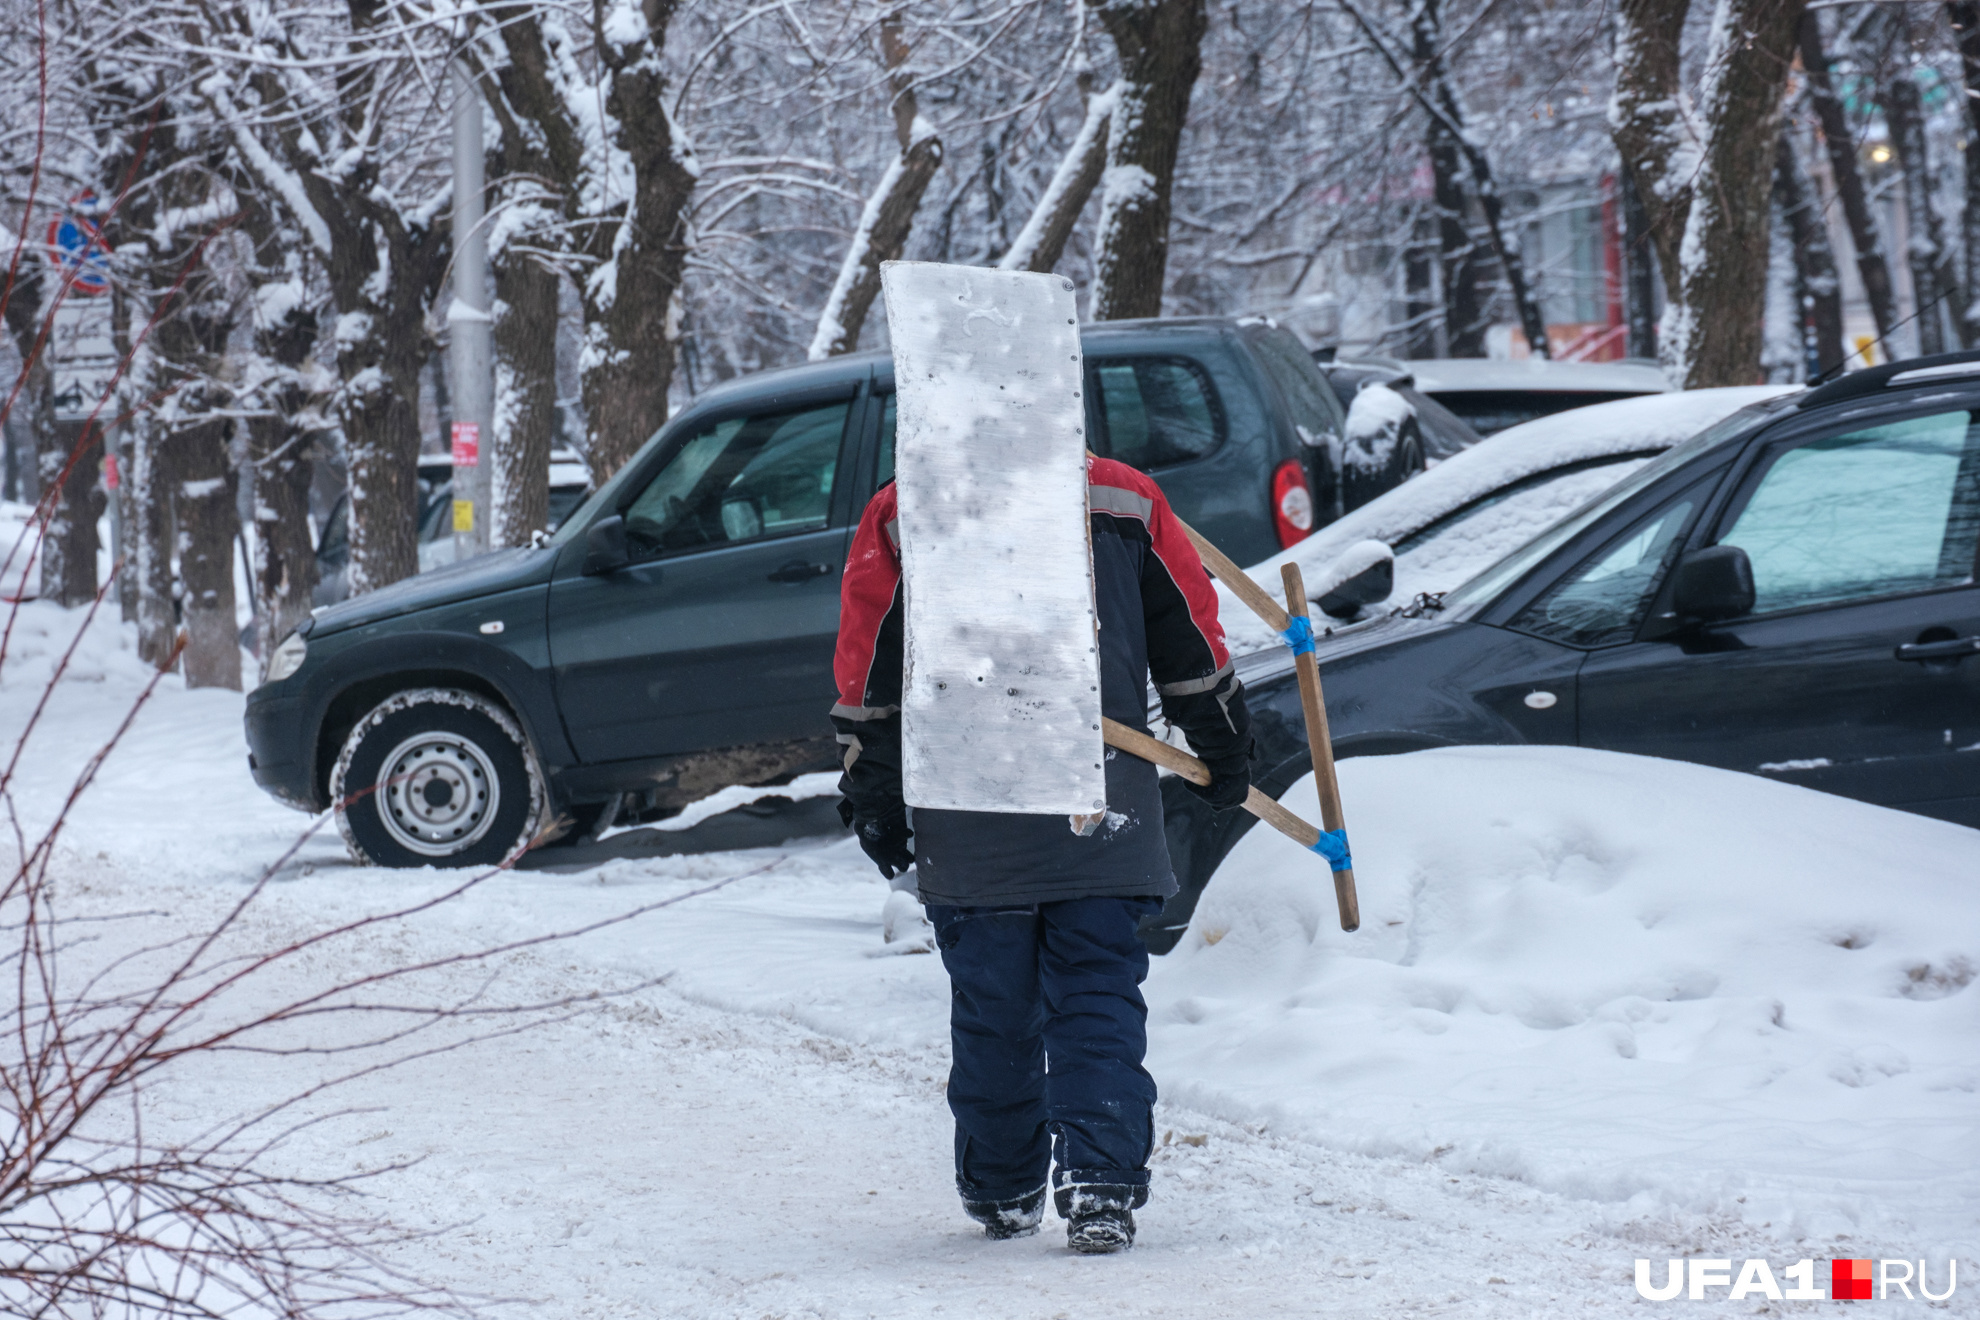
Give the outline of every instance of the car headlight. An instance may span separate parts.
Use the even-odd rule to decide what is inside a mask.
[[[291,633],[279,644],[271,655],[265,681],[271,683],[283,680],[294,674],[302,666],[307,650],[307,641],[301,631]]]

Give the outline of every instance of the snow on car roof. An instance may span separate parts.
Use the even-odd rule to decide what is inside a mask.
[[[1408,361],[1402,366],[1414,375],[1417,388],[1430,395],[1452,392],[1513,390],[1537,392],[1662,393],[1670,390],[1669,382],[1659,368],[1633,363],[1582,363],[1527,359],[1505,360],[1477,359],[1430,359]]]
[[[1289,549],[1246,569],[1269,589],[1278,585],[1280,564],[1297,560],[1310,588],[1318,588],[1334,558],[1359,541],[1374,540],[1393,545],[1448,514],[1528,477],[1591,460],[1666,450],[1747,406],[1796,391],[1792,386],[1754,386],[1707,389],[1622,399],[1557,413],[1507,429],[1471,447],[1326,526]],[[1276,639],[1238,600],[1219,584],[1220,618],[1234,652],[1270,647]],[[1433,590],[1453,587],[1485,563],[1446,563],[1457,576]],[[1496,559],[1497,552],[1481,544],[1480,553]]]

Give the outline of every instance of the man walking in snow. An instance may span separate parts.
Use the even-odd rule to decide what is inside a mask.
[[[845,751],[841,811],[884,877],[912,870],[952,984],[952,1068],[947,1095],[956,1121],[955,1174],[965,1210],[996,1240],[1033,1234],[1042,1217],[1048,1174],[1072,1250],[1111,1253],[1132,1245],[1135,1209],[1147,1202],[1156,1087],[1144,1067],[1146,1008],[1139,989],[1149,962],[1137,929],[1175,890],[1154,766],[1108,750],[1104,820],[918,808],[910,825],[902,793],[903,595],[894,485],[888,483],[865,509],[845,570],[835,671],[840,697],[831,714]],[[1088,457],[1088,497],[1103,712],[1131,729],[1146,730],[1145,691],[1152,674],[1165,716],[1213,772],[1209,786],[1185,785],[1223,811],[1241,805],[1249,787],[1250,721],[1217,618],[1216,598],[1200,560],[1155,482],[1123,463]]]

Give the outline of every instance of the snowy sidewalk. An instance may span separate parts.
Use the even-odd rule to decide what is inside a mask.
[[[355,1111],[291,1140],[284,1162],[320,1175],[417,1162],[374,1188],[403,1228],[448,1231],[394,1254],[405,1269],[480,1297],[513,1299],[546,1316],[840,1317],[1141,1315],[1167,1317],[1601,1314],[1630,1304],[1634,1237],[1610,1232],[1590,1207],[1499,1179],[1449,1175],[1431,1163],[1363,1158],[1162,1105],[1153,1199],[1133,1253],[1118,1259],[1072,1257],[1054,1216],[1034,1239],[992,1244],[959,1213],[951,1186],[942,1047],[859,1045],[797,1025],[794,1012],[723,1009],[665,987],[615,1001],[579,1019],[409,1064],[328,1097],[310,1112]],[[701,922],[622,928],[627,946],[557,945],[508,962],[503,984],[523,999],[577,993],[621,982],[625,966],[695,965],[713,930],[729,932],[721,952],[763,974],[778,961],[775,872],[703,901]],[[277,891],[260,918],[269,941],[374,907],[382,888],[349,868],[326,867]],[[226,1104],[297,1088],[318,1074],[305,1063],[238,1065],[154,1097],[157,1121],[194,1123]],[[517,892],[488,892],[430,928],[413,928],[375,951],[378,968],[517,933]],[[161,900],[188,923],[213,915],[231,885],[209,893],[91,870],[86,907],[103,912]],[[915,992],[929,1034],[940,1034],[941,983],[934,958],[860,959]],[[849,955],[877,940],[877,924],[845,918],[835,942]],[[842,874],[839,908],[869,907],[880,886]],[[814,938],[826,928],[819,893],[807,905]],[[1759,1241],[1694,1220],[1683,1231]]]
[[[1637,1306],[1632,1262],[1694,1255],[1793,1261],[1852,1256],[1960,1258],[1963,1287],[1944,1313],[1980,1314],[1975,1269],[1974,950],[1980,834],[1692,767],[1533,748],[1346,763],[1367,926],[1357,938],[1330,931],[1329,887],[1255,831],[1211,888],[1195,930],[1150,977],[1152,1066],[1163,1089],[1154,1195],[1128,1257],[1070,1258],[1057,1222],[1029,1241],[987,1243],[954,1204],[945,1104],[947,986],[936,958],[878,956],[882,883],[849,840],[800,839],[778,848],[617,860],[581,873],[513,873],[353,954],[341,974],[586,924],[775,861],[771,870],[633,922],[504,960],[502,995],[541,1000],[666,979],[579,1017],[381,1073],[323,1102],[343,1114],[293,1139],[283,1158],[324,1177],[418,1159],[373,1186],[379,1209],[408,1229],[462,1227],[399,1250],[408,1270],[472,1294],[530,1301],[492,1314],[680,1317],[1590,1315]],[[209,921],[307,823],[251,786],[233,693],[186,693],[169,678],[69,825],[64,851],[74,914],[157,909],[178,929]],[[43,822],[144,680],[118,630],[98,624],[51,704],[15,792],[24,816]],[[332,829],[310,841],[266,897],[256,931],[274,941],[432,892],[444,877],[353,867]],[[153,1093],[159,1123],[194,1122],[303,1088],[323,1064],[304,1058],[183,1078]],[[11,745],[75,616],[30,606],[0,680],[0,735]],[[1673,867],[1682,847],[1659,823],[1721,800],[1710,825],[1752,887]]]

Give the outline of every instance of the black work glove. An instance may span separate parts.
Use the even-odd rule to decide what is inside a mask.
[[[877,819],[854,819],[853,826],[861,847],[868,857],[876,864],[884,878],[891,879],[900,874],[906,874],[914,866],[914,855],[907,845],[913,834],[907,823],[905,810],[890,813]]]
[[[1204,800],[1220,813],[1240,807],[1246,800],[1251,783],[1249,749],[1214,759],[1206,759],[1204,763],[1211,773],[1209,785],[1200,785],[1185,778],[1183,787]]]

